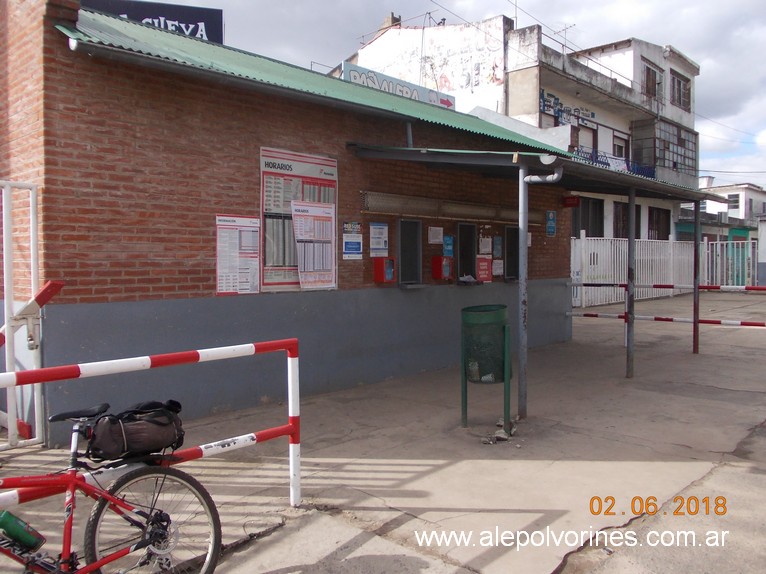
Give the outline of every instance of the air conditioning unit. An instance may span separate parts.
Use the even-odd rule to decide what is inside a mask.
[[[727,224],[729,219],[729,216],[727,212],[720,212],[717,214],[718,218],[718,222],[722,224]]]

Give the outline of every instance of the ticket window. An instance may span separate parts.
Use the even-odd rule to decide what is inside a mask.
[[[504,273],[505,279],[519,279],[519,227],[508,226],[505,228]]]
[[[399,283],[403,285],[416,285],[422,283],[422,223],[418,220],[412,220],[402,219],[399,223]]]
[[[457,269],[456,270],[458,279],[469,275],[476,280],[476,255],[478,251],[477,234],[477,227],[475,224],[461,223],[458,226],[458,235],[457,239],[458,245]]]

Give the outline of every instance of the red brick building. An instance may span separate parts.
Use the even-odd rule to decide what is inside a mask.
[[[48,366],[291,337],[300,338],[302,393],[316,393],[460,363],[460,309],[470,305],[507,303],[511,325],[517,322],[518,285],[516,280],[519,196],[519,152],[539,174],[552,171],[539,163],[537,156],[558,151],[481,120],[346,83],[282,63],[78,8],[78,0],[11,0],[0,7],[0,51],[4,112],[0,118],[0,179],[38,185],[40,280],[63,280],[67,285],[45,310],[41,363]],[[275,358],[221,363],[44,385],[45,408],[56,411],[107,400],[116,408],[147,398],[178,398],[188,418],[255,405],[284,395],[283,362]],[[270,214],[264,195],[264,154],[271,149],[296,153],[299,159],[325,158],[335,166],[325,204],[333,206],[330,271],[335,283],[308,289],[290,281],[266,284],[271,264],[296,267],[284,250],[295,246],[290,213]],[[536,345],[569,340],[569,211],[561,205],[568,185],[552,184],[529,187],[529,344]],[[239,294],[223,296],[220,214],[258,221],[256,261]],[[29,298],[29,244],[22,193],[14,204],[15,299]],[[478,286],[432,275],[431,258],[451,254],[458,275],[477,275],[477,260],[490,263],[490,276]],[[376,283],[375,266],[380,254],[390,257],[399,280],[389,284]],[[484,160],[475,165],[468,152],[445,164],[435,150],[482,150]],[[424,162],[398,157],[397,150],[423,149]]]

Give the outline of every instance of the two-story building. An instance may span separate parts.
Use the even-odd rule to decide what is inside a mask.
[[[698,162],[698,135],[694,128],[694,81],[700,67],[672,46],[661,46],[633,38],[580,51],[556,50],[545,44],[541,26],[532,26],[516,30],[511,19],[501,15],[478,23],[424,27],[404,27],[394,19],[378,35],[343,64],[357,65],[455,97],[455,109],[475,115],[572,152],[595,165],[689,187],[696,186]],[[592,237],[627,237],[627,203],[618,196],[597,196],[572,190],[582,198],[573,215],[572,235],[579,235],[581,230]],[[680,207],[670,201],[640,200],[637,204],[637,238],[673,240]],[[332,74],[343,75],[341,66]]]

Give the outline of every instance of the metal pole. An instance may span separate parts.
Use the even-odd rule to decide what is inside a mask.
[[[15,370],[15,360],[14,331],[10,322],[14,315],[13,306],[14,295],[13,290],[13,245],[12,228],[13,224],[12,217],[12,189],[10,184],[5,184],[2,191],[3,223],[3,268],[5,328],[6,339],[5,344],[5,371],[9,372]],[[16,389],[8,388],[6,395],[8,442],[9,446],[16,446],[18,441]]]
[[[693,297],[693,354],[699,354],[699,296],[700,274],[700,246],[701,230],[700,217],[701,208],[700,201],[694,201],[694,256],[693,267],[694,282]]]
[[[518,352],[519,356],[518,361],[518,417],[522,419],[527,417],[527,350],[528,344],[527,335],[528,313],[528,248],[527,244],[528,232],[528,185],[526,180],[528,172],[527,164],[521,163],[519,167],[519,188],[518,192],[519,214],[519,275],[518,288],[519,292],[518,299],[518,335],[519,339]]]
[[[636,233],[635,202],[635,189],[630,187],[629,194],[628,223],[628,261],[627,278],[626,301],[625,323],[626,329],[626,378],[633,378],[634,372],[634,329],[635,295],[635,237]]]
[[[503,430],[509,438],[511,435],[510,393],[511,383],[511,362],[510,343],[511,339],[510,330],[510,325],[504,325],[504,399]]]
[[[29,189],[30,196],[29,200],[30,216],[29,220],[30,230],[30,254],[31,276],[31,293],[36,294],[39,290],[39,244],[38,221],[38,185],[32,185]],[[42,387],[38,383],[31,387],[34,414],[34,439],[41,441],[44,433],[45,426],[43,412]],[[33,368],[42,368],[42,353],[40,347],[40,342],[42,335],[42,318],[43,312],[41,308],[40,313],[39,333],[34,333],[36,345],[32,350]]]
[[[467,382],[465,357],[466,351],[465,346],[465,337],[462,324],[461,325],[461,348],[460,359],[461,381],[461,425],[464,429],[468,426],[467,409]]]

